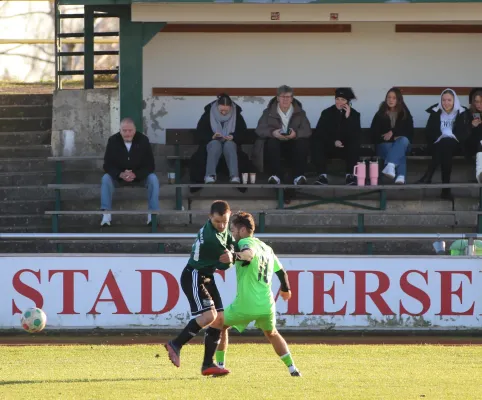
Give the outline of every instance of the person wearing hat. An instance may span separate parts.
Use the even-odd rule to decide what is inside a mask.
[[[346,174],[345,185],[356,185],[356,179],[353,174],[353,170],[359,158],[360,150],[360,140],[361,134],[360,113],[353,109],[350,102],[356,98],[352,88],[338,88],[335,92],[335,104],[327,109],[323,110],[316,127],[312,140],[312,160],[319,174],[315,184],[324,185],[328,185],[326,160],[329,158],[341,158],[345,160],[345,170]]]
[[[476,163],[475,174],[478,183],[482,183],[482,88],[473,88],[469,95],[469,102],[470,104],[468,122],[469,136],[466,142],[466,153],[471,157],[476,154]]]

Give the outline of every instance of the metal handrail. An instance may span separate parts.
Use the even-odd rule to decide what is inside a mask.
[[[355,241],[372,241],[402,239],[425,240],[468,239],[470,243],[475,239],[482,239],[482,234],[470,233],[445,233],[441,234],[435,233],[423,234],[417,233],[413,234],[401,233],[337,233],[333,234],[329,233],[301,233],[299,234],[265,233],[255,235],[260,239],[268,240],[285,239],[297,239],[323,241],[350,240]],[[143,233],[0,233],[0,240],[51,240],[60,241],[83,240],[159,240],[175,240],[194,239],[198,233],[151,233],[147,234]]]

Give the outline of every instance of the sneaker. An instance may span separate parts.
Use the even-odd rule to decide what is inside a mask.
[[[279,177],[275,175],[273,175],[268,179],[268,183],[271,184],[280,184],[281,182]]]
[[[296,377],[302,377],[302,374],[301,373],[298,369],[290,373],[291,376]]]
[[[212,376],[217,377],[226,375],[230,373],[230,371],[224,368],[219,367],[219,366],[214,363],[210,364],[212,365],[203,365],[201,369],[201,371],[202,375],[207,376]]]
[[[101,226],[106,226],[104,225],[110,226],[111,224],[111,214],[103,214],[103,217],[101,222]]]
[[[168,353],[169,358],[174,365],[179,368],[180,366],[180,349],[179,349],[173,345],[172,341],[170,341],[164,345]]]
[[[314,184],[319,185],[329,185],[327,177],[324,175],[320,175],[316,181],[315,180]]]
[[[357,178],[353,175],[347,175],[345,181],[345,185],[357,185]]]
[[[403,175],[399,175],[399,177],[398,175],[395,181],[395,184],[401,184],[401,185],[405,184],[405,177]]]
[[[151,226],[152,224],[152,215],[150,214],[147,215],[147,220],[146,225]]]
[[[212,184],[216,182],[216,176],[212,176],[214,175],[210,176],[206,176],[204,180],[205,184]]]
[[[294,179],[294,185],[305,185],[307,182],[307,180],[305,176],[301,175]]]
[[[230,178],[230,183],[235,184],[240,184],[240,178],[235,176],[234,176]]]
[[[396,175],[395,170],[395,165],[392,163],[387,163],[387,164],[383,170],[382,171],[383,174],[391,179],[394,179]]]

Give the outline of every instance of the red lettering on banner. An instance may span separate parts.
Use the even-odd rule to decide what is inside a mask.
[[[429,309],[431,305],[431,301],[429,295],[424,291],[408,282],[408,275],[412,273],[416,273],[422,276],[428,285],[428,271],[423,272],[416,270],[411,270],[404,272],[400,279],[400,286],[403,292],[415,299],[419,301],[422,305],[422,311],[418,313],[412,313],[405,308],[401,300],[400,301],[400,315],[406,314],[412,316],[420,316],[425,314]]]
[[[171,274],[165,271],[159,270],[135,270],[141,274],[141,310],[138,314],[145,314],[156,315],[168,312],[175,307],[179,299],[180,292],[178,283],[175,277]],[[152,295],[153,291],[152,288],[153,274],[158,273],[162,275],[166,281],[167,287],[167,300],[165,306],[159,311],[154,311],[152,304]]]
[[[378,271],[349,271],[355,273],[355,310],[351,315],[372,315],[366,311],[366,297],[369,296],[382,315],[395,315],[381,295],[388,290],[390,286],[390,282],[389,278],[385,273]],[[377,276],[379,282],[379,286],[374,292],[366,292],[366,278],[369,273]]]
[[[20,280],[20,276],[25,272],[31,273],[37,278],[39,283],[41,283],[41,275],[40,270],[36,271],[28,269],[23,269],[16,272],[12,280],[12,284],[14,289],[20,294],[25,297],[31,300],[35,303],[35,307],[39,308],[43,308],[43,298],[41,293],[31,287]],[[21,314],[22,312],[17,306],[14,300],[12,298],[12,316],[18,313]]]
[[[291,270],[286,272],[287,274],[291,292],[291,298],[288,302],[287,312],[281,315],[300,315],[299,306],[299,274],[304,271],[295,271]],[[277,301],[280,293],[280,289],[279,288],[274,298],[275,302]]]
[[[99,302],[114,302],[117,310],[114,314],[133,314],[129,310],[126,304],[121,291],[113,274],[112,270],[109,271],[92,308],[87,314],[101,314],[96,311],[96,307]],[[108,299],[100,299],[100,298],[106,286],[107,287],[112,297]]]
[[[216,270],[215,273],[219,274],[225,283],[225,272],[227,271],[223,270]]]
[[[344,283],[344,271],[307,271],[313,273],[313,311],[310,315],[346,315],[347,301],[344,305],[339,311],[331,312],[325,311],[324,298],[326,294],[331,297],[333,304],[335,301],[335,285],[334,281],[330,289],[325,290],[325,274],[335,274],[341,278],[342,283]]]
[[[457,290],[452,291],[452,274],[460,274],[468,277],[470,285],[472,282],[472,275],[471,271],[434,271],[440,273],[441,277],[441,308],[440,313],[435,315],[474,315],[475,301],[472,305],[467,311],[461,312],[456,312],[452,310],[452,294],[458,297],[462,304],[462,282]]]
[[[74,292],[74,273],[81,273],[88,281],[88,270],[50,270],[48,277],[49,283],[54,275],[58,273],[63,274],[63,310],[59,313],[57,313],[61,315],[66,314],[80,314],[74,311],[74,301],[75,297]]]

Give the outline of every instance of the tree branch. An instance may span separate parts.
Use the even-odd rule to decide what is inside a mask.
[[[30,12],[18,14],[7,16],[1,16],[2,20],[14,18],[18,17],[22,17],[36,15],[45,15],[50,17],[52,15],[48,12],[44,12],[36,11],[38,12],[31,11],[33,12]]]

